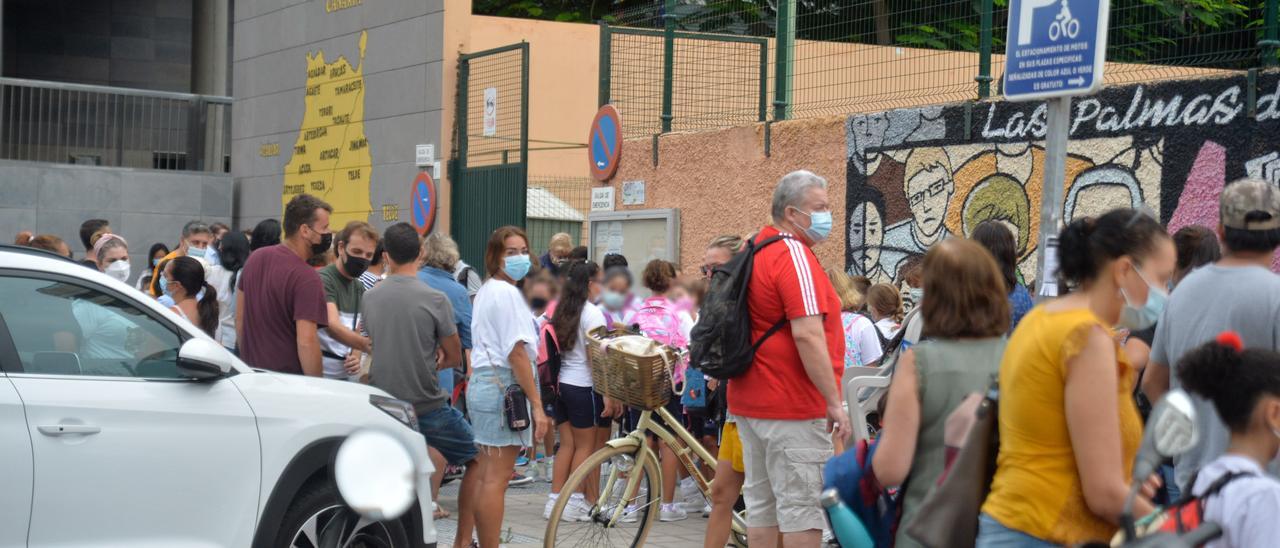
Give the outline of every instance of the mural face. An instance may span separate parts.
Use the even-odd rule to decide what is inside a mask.
[[[1047,110],[1044,104],[993,102],[909,109],[851,116],[846,123],[848,177],[846,262],[849,273],[900,284],[903,271],[933,244],[946,237],[967,235],[982,221],[993,220],[1006,225],[1016,237],[1021,277],[1033,281],[1039,233]],[[1118,207],[1150,208],[1173,231],[1192,224],[1217,227],[1217,197],[1226,182],[1248,175],[1280,185],[1280,75],[1272,74],[1259,77],[1254,114],[1250,116],[1244,77],[1167,82],[1151,86],[1114,87],[1073,102],[1063,204],[1064,220],[1097,215]]]

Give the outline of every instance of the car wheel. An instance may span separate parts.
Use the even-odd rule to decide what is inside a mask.
[[[332,482],[325,481],[305,488],[292,503],[285,515],[275,546],[287,546],[291,548],[398,548],[411,546],[402,522],[396,520],[381,522],[371,520],[358,515],[344,504],[336,487]]]

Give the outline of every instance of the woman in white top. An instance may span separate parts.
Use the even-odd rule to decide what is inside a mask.
[[[622,408],[594,391],[586,339],[589,331],[606,325],[605,314],[591,302],[599,296],[603,282],[600,269],[594,262],[574,262],[567,265],[567,276],[551,324],[557,341],[561,360],[555,409],[555,421],[560,432],[561,445],[556,455],[552,491],[543,514],[549,516],[566,479],[593,453],[608,441],[613,417],[620,414]],[[598,496],[597,476],[583,483],[583,493],[574,493],[564,513],[572,518],[587,517]]]
[[[1244,349],[1240,336],[1233,332],[1223,332],[1217,339],[1190,352],[1177,364],[1178,377],[1187,389],[1212,401],[1220,417],[1230,431],[1230,441],[1225,454],[1204,466],[1195,477],[1191,493],[1200,498],[1206,522],[1213,521],[1223,528],[1222,536],[1205,546],[1212,548],[1238,548],[1275,545],[1280,533],[1280,482],[1266,472],[1267,465],[1280,451],[1280,353],[1256,348]]]
[[[478,503],[474,513],[480,546],[484,548],[498,548],[504,511],[504,497],[520,447],[531,445],[531,438],[540,440],[550,425],[543,408],[534,365],[537,341],[534,318],[516,283],[528,274],[531,265],[526,234],[519,227],[505,226],[494,231],[486,246],[485,269],[489,277],[475,297],[472,321],[472,372],[467,391],[467,405],[476,442],[481,448],[476,465],[482,469],[478,496],[473,497]],[[508,428],[503,412],[504,393],[512,385],[518,385],[530,403],[533,426],[517,432]],[[459,526],[458,538],[470,538],[470,527]]]
[[[218,243],[217,263],[210,265],[207,278],[209,285],[216,289],[219,308],[219,317],[218,338],[220,343],[230,351],[235,352],[237,347],[235,328],[235,286],[239,272],[247,260],[250,252],[248,239],[242,233],[228,231]]]

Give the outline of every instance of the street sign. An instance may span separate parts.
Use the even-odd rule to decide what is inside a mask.
[[[496,135],[497,129],[497,89],[494,87],[489,87],[484,89],[483,122],[483,136],[490,137]]]
[[[592,176],[599,181],[605,181],[611,178],[615,173],[619,164],[622,140],[620,115],[615,107],[609,103],[600,108],[591,125],[588,143],[588,158]]]
[[[435,216],[437,202],[435,186],[431,176],[425,171],[420,171],[412,184],[410,201],[413,225],[420,235],[426,235],[432,228]]]
[[[418,167],[429,167],[435,162],[434,155],[434,144],[418,144],[415,148],[415,162]]]
[[[1006,99],[1011,101],[1034,100],[1093,93],[1102,85],[1108,25],[1109,0],[1010,0],[1004,89]]]
[[[595,212],[612,211],[614,210],[615,195],[613,187],[598,187],[592,189],[591,198],[591,211]]]

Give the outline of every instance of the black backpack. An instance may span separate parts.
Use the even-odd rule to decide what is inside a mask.
[[[880,330],[875,324],[875,320],[867,312],[858,312],[858,314],[866,318],[871,322],[876,333],[882,354],[882,359],[891,352],[897,349],[901,342],[903,333],[905,333],[905,318],[901,327],[892,339],[886,338]]]
[[[758,243],[748,240],[743,250],[736,254],[729,262],[714,269],[698,322],[692,330],[690,345],[690,365],[712,378],[723,380],[739,376],[747,370],[753,361],[754,353],[763,342],[787,324],[787,318],[781,318],[755,342],[751,341],[751,320],[748,308],[747,292],[753,268],[753,259],[756,252],[782,239],[787,236],[773,236]]]

